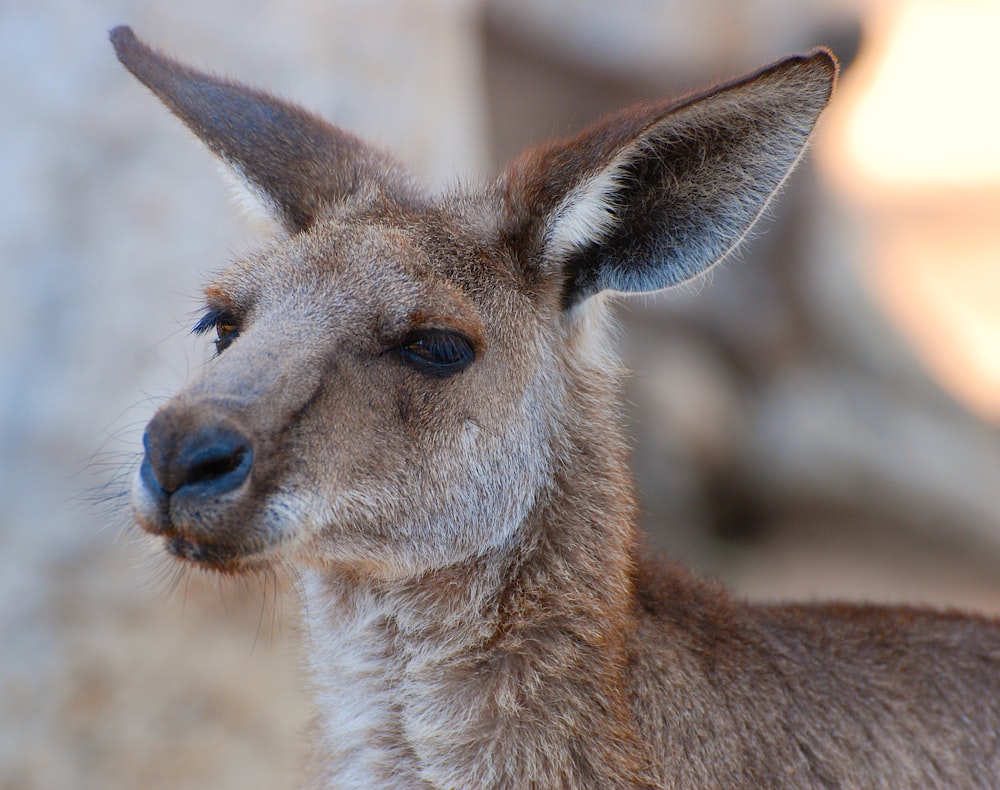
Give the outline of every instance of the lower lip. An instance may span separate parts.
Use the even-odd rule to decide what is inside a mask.
[[[234,558],[225,557],[226,553],[215,548],[207,547],[181,536],[173,536],[165,540],[166,550],[173,556],[179,559],[216,570],[227,571],[235,570],[236,563]]]

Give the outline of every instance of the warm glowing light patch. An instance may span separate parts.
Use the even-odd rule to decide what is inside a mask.
[[[1000,32],[1000,0],[907,0],[893,5],[873,31],[877,50],[871,61],[862,64],[855,86],[858,95],[845,120],[844,139],[853,167],[877,181],[888,182],[895,186],[920,185],[951,187],[1000,185],[1000,69],[996,45]]]

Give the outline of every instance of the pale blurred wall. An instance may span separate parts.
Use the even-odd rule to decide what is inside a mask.
[[[255,238],[234,207],[212,160],[115,61],[105,31],[126,21],[148,40],[191,61],[292,97],[329,118],[399,151],[418,173],[437,183],[489,167],[476,0],[149,2],[7,0],[0,9],[0,136],[0,202],[0,695],[0,787],[276,787],[292,785],[304,710],[294,670],[294,630],[279,628],[254,648],[255,603],[248,623],[228,621],[217,601],[226,595],[195,577],[178,596],[161,595],[120,517],[79,503],[91,486],[107,483],[116,492],[115,469],[126,466],[157,400],[190,376],[206,355],[206,344],[185,337],[203,277]],[[653,80],[672,71],[708,80],[801,46],[838,4],[797,0],[624,1],[610,17],[607,3],[498,2],[490,12],[559,50],[615,68],[637,69]]]

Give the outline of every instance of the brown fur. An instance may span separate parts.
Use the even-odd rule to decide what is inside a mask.
[[[217,329],[221,353],[202,375],[157,412],[146,431],[146,453],[133,496],[137,522],[182,561],[230,574],[291,562],[302,574],[316,705],[314,787],[985,787],[1000,777],[1000,626],[971,615],[843,605],[754,607],[641,552],[618,412],[618,367],[612,352],[602,291],[654,290],[696,276],[739,244],[798,159],[833,87],[836,64],[824,50],[793,58],[688,99],[631,108],[570,139],[528,152],[482,190],[425,195],[390,158],[291,104],[177,64],[118,27],[111,35],[121,60],[260,196],[287,232],[265,249],[235,263],[208,286],[204,329]]]

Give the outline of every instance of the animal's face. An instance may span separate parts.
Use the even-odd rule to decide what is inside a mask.
[[[507,539],[526,514],[546,478],[553,425],[561,412],[559,334],[563,329],[556,288],[530,287],[519,262],[485,226],[483,203],[465,219],[430,205],[333,216],[229,267],[208,286],[202,328],[217,335],[218,355],[193,383],[158,412],[147,431],[147,455],[135,484],[134,505],[142,527],[165,538],[168,549],[177,556],[223,570],[239,570],[283,557],[346,564],[384,577],[451,563]]]

